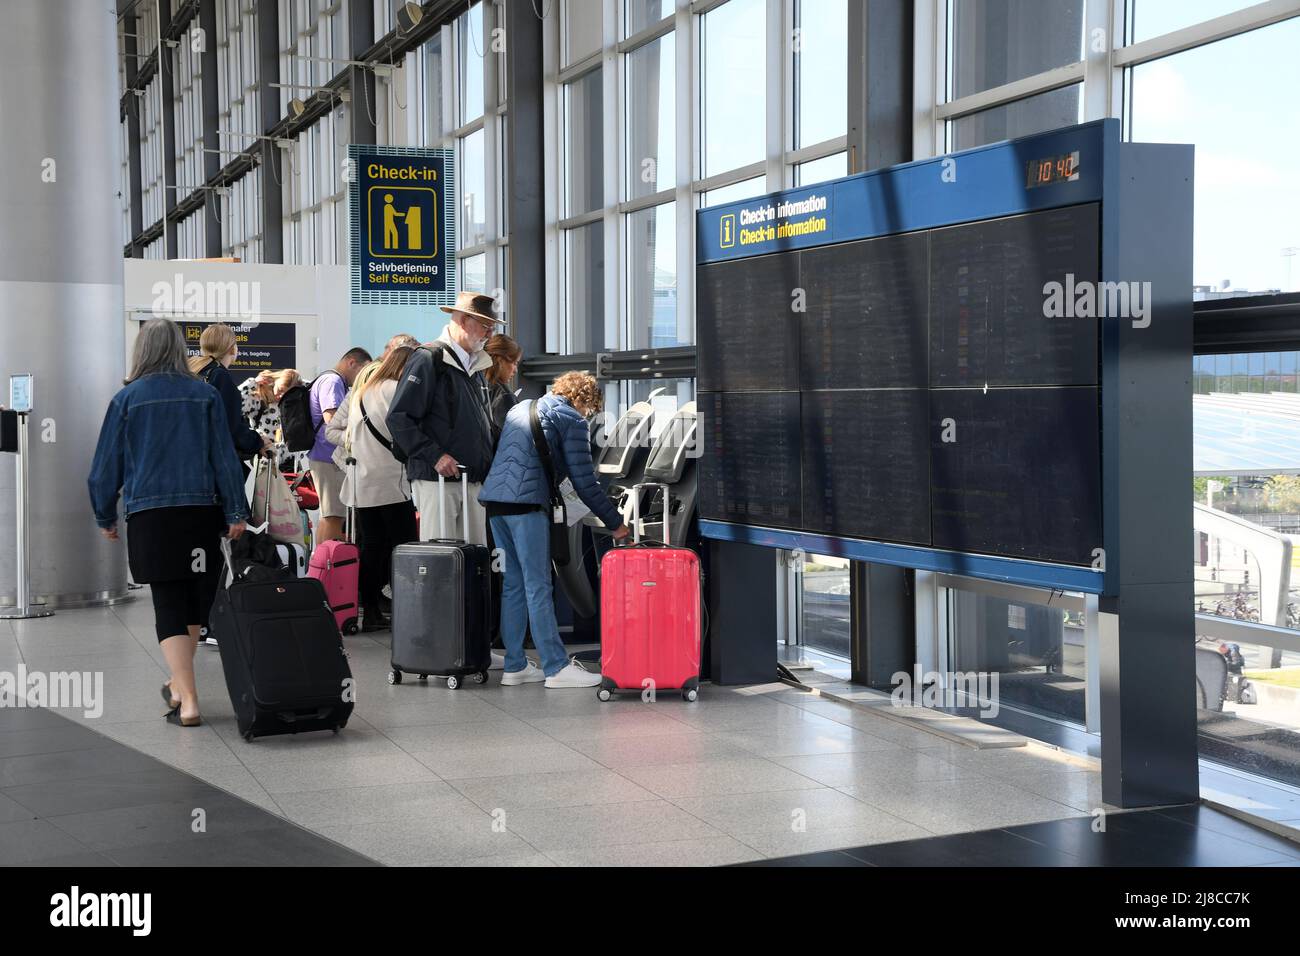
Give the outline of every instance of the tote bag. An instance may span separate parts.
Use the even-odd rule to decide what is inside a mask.
[[[303,536],[301,510],[293,493],[279,475],[278,470],[269,459],[259,456],[251,511],[254,518],[261,516],[265,524],[265,533],[275,541],[286,544],[302,544]]]

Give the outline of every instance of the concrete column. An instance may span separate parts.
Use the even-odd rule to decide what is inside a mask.
[[[126,566],[123,543],[104,540],[95,526],[85,483],[103,415],[124,374],[124,314],[120,187],[120,152],[116,26],[113,5],[99,0],[8,0],[0,37],[0,238],[0,390],[7,401],[8,374],[27,371],[35,374],[35,412],[32,424],[30,478],[31,579],[34,599],[60,605],[107,600],[125,594]],[[14,604],[14,461],[9,454],[0,456],[0,604]]]

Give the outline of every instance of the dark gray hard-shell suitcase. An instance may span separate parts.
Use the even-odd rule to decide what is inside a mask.
[[[488,547],[468,543],[468,507],[462,506],[463,524],[462,539],[446,539],[444,480],[439,477],[440,538],[432,541],[399,545],[393,550],[392,565],[391,666],[388,678],[390,684],[401,683],[403,673],[445,678],[449,689],[457,689],[467,675],[478,683],[486,683],[491,660],[491,559]],[[467,493],[467,479],[462,469],[462,494]]]

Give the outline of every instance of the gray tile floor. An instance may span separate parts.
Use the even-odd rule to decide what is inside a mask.
[[[235,798],[220,789],[47,709],[0,707],[0,866],[22,865],[96,867],[155,865],[375,865],[371,860],[283,817]]]
[[[651,705],[633,695],[602,705],[591,690],[547,691],[540,685],[504,688],[497,682],[450,691],[440,682],[387,685],[387,634],[350,637],[346,641],[359,693],[354,717],[344,732],[243,741],[237,734],[216,651],[200,647],[197,668],[205,726],[185,730],[164,723],[158,688],[165,675],[147,592],[117,608],[62,612],[47,621],[0,622],[0,670],[99,671],[105,684],[102,716],[59,711],[123,745],[104,749],[102,769],[143,774],[135,764],[150,756],[382,863],[476,865],[725,864],[1086,816],[1100,804],[1100,776],[1085,764],[1044,747],[975,751],[869,712],[809,696],[780,684],[743,688],[704,687],[698,702],[688,704],[670,692]],[[99,778],[53,781],[40,767],[8,762],[0,749],[0,787],[74,815]],[[118,816],[87,817],[74,827],[68,853],[106,842],[130,828],[130,808]],[[10,819],[2,799],[0,821]]]

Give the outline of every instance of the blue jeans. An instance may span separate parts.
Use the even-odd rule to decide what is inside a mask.
[[[549,678],[568,665],[568,656],[559,634],[553,598],[550,552],[550,535],[548,515],[538,510],[525,514],[492,516],[490,520],[493,541],[504,557],[504,572],[501,617],[501,637],[506,649],[504,671],[514,672],[524,669],[528,663],[523,648],[526,626],[530,625],[534,643],[540,655],[543,671]]]

